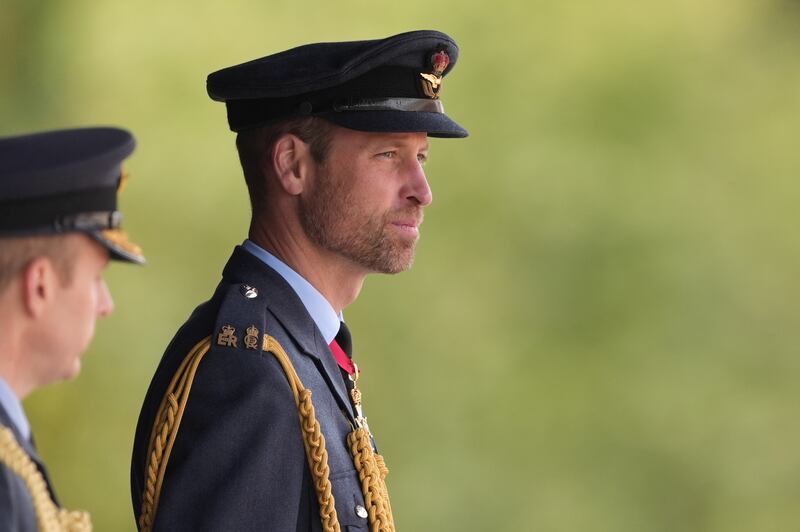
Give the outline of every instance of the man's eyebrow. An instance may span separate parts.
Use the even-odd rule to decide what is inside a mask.
[[[365,146],[402,147],[407,147],[412,146],[417,142],[413,139],[409,139],[390,137],[380,139],[371,139],[364,144]],[[419,147],[420,152],[429,150],[430,146],[429,142],[427,141]]]

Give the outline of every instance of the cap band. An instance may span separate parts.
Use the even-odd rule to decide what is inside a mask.
[[[0,203],[0,233],[36,233],[43,229],[49,229],[56,232],[97,230],[118,227],[122,216],[116,211],[116,187],[88,190],[79,190],[68,193]]]
[[[444,113],[444,107],[440,100],[436,100],[413,98],[381,98],[379,99],[365,99],[342,103],[334,103],[333,110],[337,112],[360,111],[396,111]]]

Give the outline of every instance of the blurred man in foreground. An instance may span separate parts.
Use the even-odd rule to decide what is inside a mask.
[[[102,274],[110,259],[144,263],[141,252],[120,229],[121,214],[117,210],[117,192],[123,175],[122,162],[134,150],[135,142],[130,132],[113,128],[83,128],[0,138],[0,530],[20,532],[39,530],[89,530],[88,514],[60,509],[42,461],[37,452],[21,400],[40,387],[78,375],[81,356],[92,338],[96,320],[111,313],[114,305]]]
[[[137,428],[132,465],[132,497],[140,529],[166,531],[274,531],[395,530],[384,478],[388,473],[367,426],[349,334],[342,320],[342,310],[355,300],[369,273],[398,273],[411,267],[424,209],[433,199],[423,168],[429,150],[428,137],[465,137],[467,132],[445,115],[439,96],[443,79],[457,61],[458,49],[451,37],[436,31],[415,31],[379,40],[306,45],[216,72],[207,78],[210,97],[226,102],[230,128],[238,133],[237,144],[253,210],[248,240],[234,250],[212,299],[197,308],[165,352],[145,398]]]

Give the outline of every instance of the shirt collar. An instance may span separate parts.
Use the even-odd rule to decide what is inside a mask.
[[[25,440],[30,440],[30,435],[31,431],[29,422],[25,414],[21,403],[19,399],[4,379],[0,376],[0,404],[4,409],[19,432]]]
[[[330,304],[320,292],[304,278],[279,259],[247,238],[242,245],[245,249],[281,275],[297,294],[322,335],[326,343],[330,344],[338,333],[342,319],[342,314],[338,315]]]

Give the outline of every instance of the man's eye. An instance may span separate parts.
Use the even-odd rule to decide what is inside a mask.
[[[417,158],[420,164],[423,165],[427,162],[428,158],[427,154],[418,154]]]
[[[378,157],[387,158],[387,159],[391,159],[396,157],[396,152],[394,151],[386,151],[388,152],[383,152],[378,154]]]

